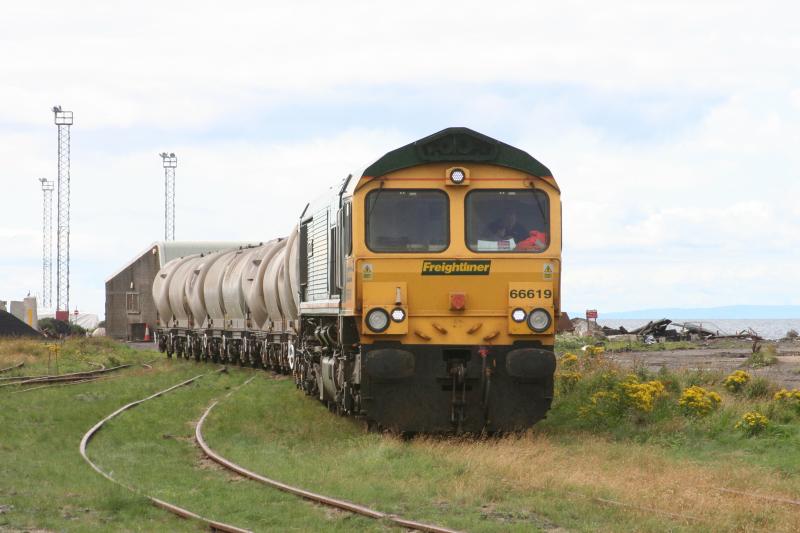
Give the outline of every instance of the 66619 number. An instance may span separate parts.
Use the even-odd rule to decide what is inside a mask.
[[[548,289],[511,289],[509,295],[510,298],[543,298],[548,299],[552,298],[552,290]]]

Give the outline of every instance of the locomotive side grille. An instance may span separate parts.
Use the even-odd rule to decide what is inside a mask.
[[[315,214],[308,226],[308,283],[305,296],[305,301],[324,300],[329,298],[328,284],[329,276],[328,272],[329,260],[328,230],[329,226],[328,209]]]

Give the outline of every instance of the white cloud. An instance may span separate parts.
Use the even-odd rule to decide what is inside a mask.
[[[175,151],[178,155],[178,239],[266,239],[286,232],[306,202],[350,172],[398,146],[429,132],[429,124],[474,126],[529,151],[553,170],[565,195],[565,307],[600,306],[611,310],[658,305],[797,302],[800,288],[791,265],[798,264],[800,77],[795,66],[797,9],[795,3],[716,2],[604,3],[602,8],[578,2],[425,2],[417,0],[393,6],[364,2],[228,2],[224,8],[195,2],[65,3],[21,3],[5,6],[0,28],[4,81],[0,86],[0,205],[0,296],[15,297],[40,286],[40,192],[37,178],[55,174],[55,130],[49,108],[56,103],[73,110],[72,256],[74,260],[73,302],[93,310],[102,310],[102,280],[163,231],[160,150]]]
[[[471,1],[430,3],[418,0],[395,5],[360,2],[228,2],[224,8],[211,4],[177,2],[83,3],[81,8],[59,2],[6,5],[0,28],[6,82],[0,96],[2,116],[29,123],[39,122],[42,102],[60,101],[82,111],[78,119],[85,126],[141,124],[163,126],[208,124],[243,105],[263,105],[264,91],[298,92],[311,96],[337,86],[431,82],[574,83],[625,90],[633,87],[731,89],[790,85],[794,80],[790,53],[798,44],[789,2],[776,3],[772,10],[752,2],[650,3],[609,2],[593,9],[580,2],[539,3],[499,2],[488,8],[485,2]]]

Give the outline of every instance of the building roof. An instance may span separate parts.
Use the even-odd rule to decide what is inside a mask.
[[[362,176],[376,178],[397,170],[432,162],[478,162],[507,167],[539,177],[553,177],[549,169],[526,152],[497,140],[465,127],[451,127],[387,153],[365,170]]]
[[[174,259],[185,256],[194,254],[215,252],[221,250],[260,245],[262,241],[158,241],[153,243],[137,255],[105,280],[107,282],[114,278],[144,256],[148,254],[157,254],[159,261],[159,266],[162,267],[168,262]]]

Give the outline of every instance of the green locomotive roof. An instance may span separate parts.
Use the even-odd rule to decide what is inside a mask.
[[[552,176],[550,170],[526,152],[497,140],[465,127],[451,127],[387,153],[364,171],[363,177],[379,177],[391,172],[431,162],[477,162],[507,167],[540,177]]]

